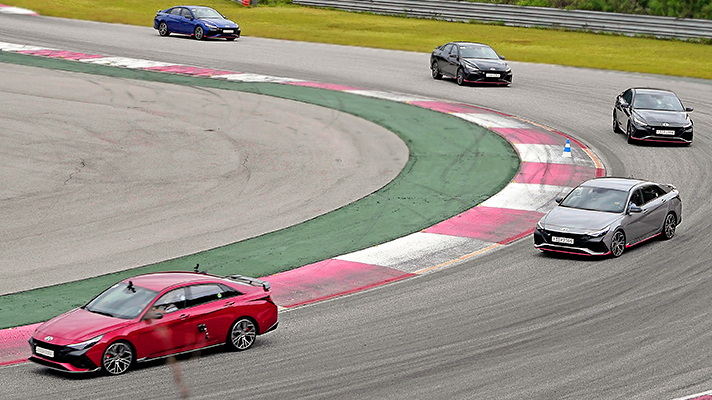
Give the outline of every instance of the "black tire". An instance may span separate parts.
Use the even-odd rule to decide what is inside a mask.
[[[196,27],[194,30],[194,37],[196,40],[200,40],[204,39],[204,31],[202,27],[200,26],[196,26]]]
[[[616,133],[623,133],[618,125],[617,117],[617,113],[615,109],[613,112],[613,132]]]
[[[161,21],[158,27],[158,31],[160,36],[168,36],[170,35],[170,31],[169,31],[166,23]]]
[[[674,213],[671,212],[666,215],[663,225],[661,233],[662,233],[661,238],[664,240],[668,240],[672,239],[675,235],[676,228],[677,224],[677,219]]]
[[[611,255],[616,258],[621,256],[625,250],[626,242],[626,238],[624,232],[621,230],[616,230],[613,235],[611,242]]]
[[[433,79],[438,80],[442,79],[442,74],[441,74],[437,60],[434,60],[431,65],[431,75]]]
[[[231,37],[225,39],[228,41],[233,41],[237,38]]]
[[[130,343],[125,341],[117,341],[110,344],[103,353],[101,367],[104,372],[110,375],[120,375],[126,372],[133,364],[135,360],[135,354],[134,349]]]
[[[457,70],[456,80],[458,85],[461,86],[465,85],[464,72],[461,68]]]
[[[227,335],[226,344],[231,350],[242,351],[249,349],[254,344],[257,333],[257,325],[251,318],[245,317],[240,317],[232,324]]]
[[[631,124],[630,121],[629,121],[625,132],[627,137],[627,141],[629,144],[634,142],[634,140],[632,138],[632,129],[633,129]]]

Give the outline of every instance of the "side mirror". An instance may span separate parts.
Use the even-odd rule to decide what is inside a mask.
[[[619,101],[620,106],[625,108],[629,106],[628,102],[626,101],[625,101],[622,97]]]
[[[143,319],[145,320],[162,319],[164,314],[159,311],[151,310],[145,314]]]
[[[506,59],[505,56],[501,55],[499,55],[499,57],[501,60],[505,60]]]
[[[686,113],[687,112],[691,112],[695,110],[694,109],[689,107],[685,108]]]
[[[559,196],[555,198],[555,202],[558,204],[559,204],[563,201],[564,197],[560,196]]]
[[[633,203],[632,202],[629,208],[630,213],[640,213],[644,210],[641,207]]]

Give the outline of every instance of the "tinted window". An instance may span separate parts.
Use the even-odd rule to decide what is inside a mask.
[[[186,307],[186,297],[184,288],[180,288],[173,290],[166,293],[162,296],[154,303],[153,308],[163,311],[167,313],[173,312]]]
[[[631,198],[631,203],[636,205],[639,206],[643,204],[644,204],[643,196],[641,191],[640,189],[636,189]]]
[[[459,54],[458,46],[457,45],[453,45],[450,50],[450,54],[454,56],[458,56]]]
[[[195,15],[196,18],[207,19],[223,19],[222,15],[215,10],[210,8],[193,8],[192,10]]]
[[[177,7],[170,10],[169,13],[173,15],[180,15],[181,13],[182,8],[178,7]]]
[[[588,210],[610,212],[620,213],[624,211],[627,198],[629,192],[624,191],[604,188],[580,186],[573,190],[561,203],[561,206]]]
[[[224,288],[217,284],[206,284],[204,285],[198,285],[190,286],[188,297],[188,306],[193,306],[214,301],[224,297]]]
[[[181,15],[184,17],[189,18],[193,17],[192,16],[191,11],[183,7]]]
[[[150,302],[157,296],[158,292],[120,282],[105,291],[88,303],[83,308],[88,311],[123,319],[132,319],[137,318]]]
[[[656,185],[650,185],[642,188],[642,193],[644,202],[647,203],[665,194],[665,191],[660,188]]]
[[[474,45],[464,45],[460,47],[462,57],[467,58],[492,59],[499,59],[499,57],[493,49],[488,46]]]
[[[633,101],[632,100],[633,95],[632,90],[629,89],[624,92],[622,96],[625,101],[629,104]]]
[[[666,111],[685,111],[679,99],[674,94],[667,92],[644,92],[638,91],[636,94],[633,106],[634,108]]]
[[[452,49],[453,44],[448,44],[444,46],[443,47],[442,52],[445,54],[449,54]]]

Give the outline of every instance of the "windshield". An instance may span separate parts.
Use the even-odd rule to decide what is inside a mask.
[[[223,16],[215,10],[214,9],[206,8],[193,8],[191,10],[195,16],[195,18],[202,19],[223,19]]]
[[[87,304],[83,308],[88,311],[117,318],[128,319],[132,319],[137,318],[150,302],[157,296],[158,292],[120,282],[116,284],[102,293]]]
[[[460,46],[461,53],[461,57],[466,58],[491,59],[499,59],[499,57],[495,51],[491,48],[487,46],[463,45],[465,46]]]
[[[667,111],[685,111],[680,101],[675,94],[661,92],[659,93],[639,93],[635,96],[633,107],[637,109],[643,109]]]
[[[616,213],[621,213],[624,211],[628,193],[625,191],[595,187],[589,187],[579,186],[572,191],[560,204],[561,206],[580,209]]]

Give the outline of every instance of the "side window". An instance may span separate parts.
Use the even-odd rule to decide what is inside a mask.
[[[444,46],[442,50],[442,54],[447,55],[449,54],[451,50],[453,45],[452,44],[448,44]]]
[[[640,206],[644,203],[643,196],[640,189],[636,189],[632,196],[631,195],[631,200],[630,202],[635,205]]]
[[[177,7],[170,10],[170,12],[171,15],[177,15],[177,16],[181,15],[181,11],[182,9],[181,7]]]
[[[459,56],[459,47],[457,45],[453,45],[451,49],[451,50],[450,54],[456,57]]]
[[[183,8],[182,11],[182,16],[186,18],[192,18],[193,16],[189,9],[185,8]]]
[[[173,312],[182,309],[186,307],[186,297],[184,288],[179,288],[168,292],[162,296],[154,303],[153,308],[157,309],[166,313]]]
[[[631,89],[627,89],[623,94],[623,99],[629,104],[633,103],[632,102],[633,97],[633,93]]]
[[[644,197],[644,202],[647,203],[655,199],[664,194],[664,191],[655,185],[650,185],[643,188],[642,187],[643,199]]]
[[[211,302],[225,297],[224,290],[221,285],[215,284],[206,284],[202,285],[198,285],[190,286],[187,300],[189,308],[190,307]]]

